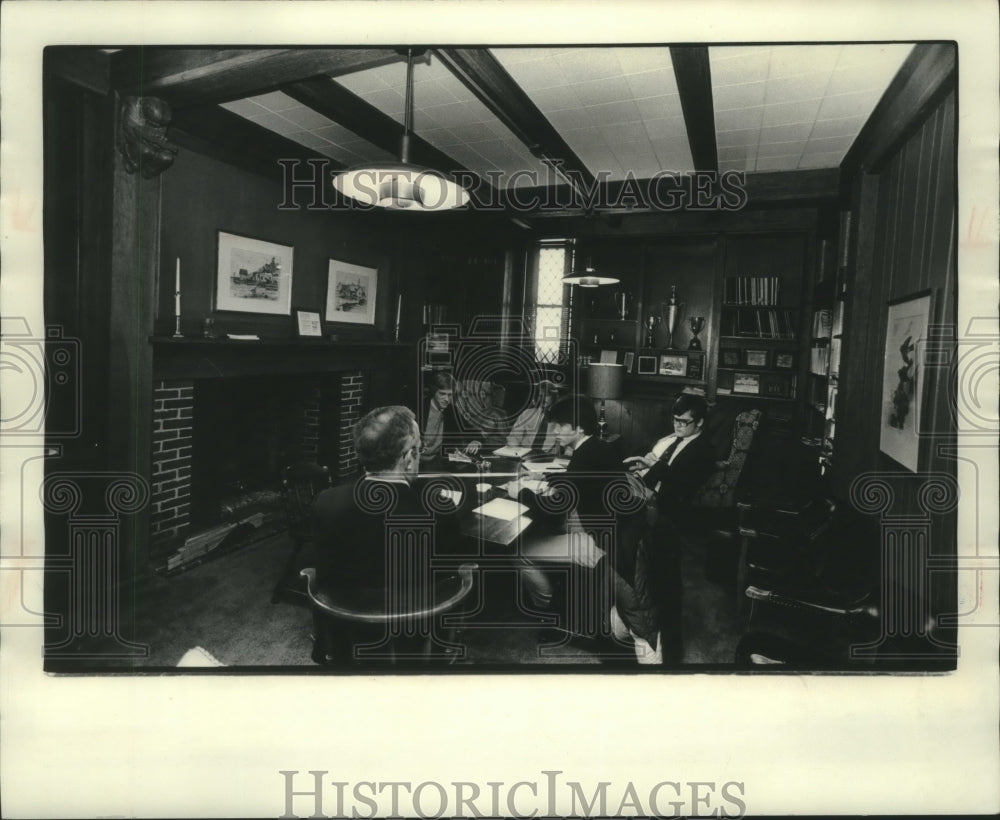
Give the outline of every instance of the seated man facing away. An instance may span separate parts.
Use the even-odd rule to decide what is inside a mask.
[[[556,451],[555,435],[550,423],[550,414],[560,392],[556,384],[548,380],[541,380],[534,388],[528,405],[516,418],[506,440],[507,447],[529,447],[533,450],[548,453]]]
[[[319,587],[356,601],[384,603],[386,590],[392,588],[394,573],[416,571],[426,585],[417,595],[429,596],[432,580],[429,562],[432,554],[457,554],[461,548],[461,538],[454,505],[442,499],[428,505],[414,482],[418,472],[421,437],[413,412],[402,405],[375,408],[357,422],[353,431],[354,445],[366,474],[355,483],[330,488],[317,495],[313,505],[313,518],[317,544],[317,579]],[[407,532],[432,533],[431,543],[407,536]]]
[[[419,457],[424,460],[446,457],[448,448],[457,447],[471,454],[475,454],[481,447],[481,436],[463,431],[453,406],[455,385],[452,374],[442,371],[434,371],[429,376],[426,383],[428,397],[424,406],[423,421],[423,446]]]

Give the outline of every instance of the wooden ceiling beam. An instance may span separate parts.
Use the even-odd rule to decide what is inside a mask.
[[[395,49],[322,48],[270,49],[144,48],[138,47],[117,52],[112,59],[112,85],[122,93],[155,96],[166,100],[174,107],[224,102],[268,92],[288,82],[316,76],[335,76],[401,61],[405,58]]]
[[[575,187],[580,183],[588,187],[594,183],[594,176],[564,140],[526,93],[487,49],[443,48],[434,51],[449,70],[506,126],[512,131],[534,156],[549,161],[567,181]]]
[[[710,65],[708,48],[704,46],[670,46],[670,53],[685,121],[690,149],[695,168],[700,171],[718,172],[718,157]]]

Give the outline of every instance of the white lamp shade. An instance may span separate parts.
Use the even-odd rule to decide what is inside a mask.
[[[588,367],[589,376],[588,389],[588,394],[591,398],[604,399],[616,399],[622,396],[624,377],[624,366],[620,364],[598,363],[591,363]]]
[[[396,210],[425,211],[440,211],[453,209],[466,205],[469,201],[469,193],[454,182],[438,172],[405,163],[388,163],[380,166],[358,166],[336,174],[333,179],[333,185],[338,191],[362,204]]]

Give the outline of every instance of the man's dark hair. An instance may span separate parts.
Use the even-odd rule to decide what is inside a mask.
[[[439,390],[455,390],[455,381],[451,373],[446,371],[432,371],[425,382],[427,392],[431,396]]]
[[[549,416],[549,422],[554,424],[569,423],[582,429],[583,433],[587,435],[595,435],[598,430],[598,423],[597,414],[594,408],[593,400],[581,395],[574,395],[561,400],[554,405]]]
[[[403,406],[386,406],[373,409],[353,426],[353,442],[360,461],[365,470],[369,472],[379,472],[391,469],[399,462],[409,445],[414,432],[415,416],[411,410]]]
[[[691,411],[691,417],[696,421],[702,420],[706,418],[708,413],[708,407],[706,399],[701,396],[693,394],[682,393],[675,402],[672,409],[673,416],[679,415],[687,411]]]

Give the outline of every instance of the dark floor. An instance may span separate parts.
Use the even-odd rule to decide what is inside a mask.
[[[153,576],[137,583],[134,592],[137,604],[134,618],[121,630],[124,635],[148,648],[147,656],[128,660],[107,658],[92,665],[119,668],[175,667],[188,650],[199,647],[228,667],[315,667],[311,659],[312,617],[306,606],[287,602],[271,603],[272,587],[286,560],[290,541],[284,534],[259,541],[170,577]],[[459,666],[507,667],[545,664],[594,665],[612,663],[618,668],[634,665],[631,654],[611,645],[573,638],[518,611],[516,575],[499,573],[482,584],[482,594],[487,597],[485,611],[457,630],[455,641],[467,647]],[[705,545],[688,539],[683,554],[684,647],[682,665],[731,664],[738,639],[735,596],[719,583],[706,578]]]

